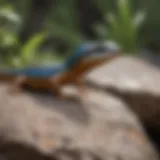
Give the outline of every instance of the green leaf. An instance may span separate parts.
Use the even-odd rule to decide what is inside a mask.
[[[6,7],[2,7],[0,11],[0,17],[1,19],[4,18],[9,21],[13,23],[20,23],[21,19],[19,14],[18,16],[18,14],[14,12],[13,8],[10,6],[4,6]]]
[[[142,12],[137,12],[133,20],[133,22],[135,29],[138,29],[143,23],[145,19],[146,15],[145,13],[141,11]]]
[[[53,8],[47,18],[46,23],[46,25],[47,31],[48,29],[51,34],[49,35],[53,37],[57,37],[60,39],[66,44],[67,44],[69,49],[72,50],[78,44],[83,42],[86,38],[81,32],[81,31],[78,19],[79,16],[77,11],[78,7],[78,1],[76,0],[71,0],[66,3],[65,0],[60,0],[58,1],[57,2],[56,7]]]
[[[16,35],[11,32],[12,33],[5,33],[5,36],[3,38],[2,44],[4,47],[8,47],[13,46],[17,44],[18,44],[18,40],[16,36]]]
[[[22,46],[20,53],[21,53],[21,57],[24,61],[28,63],[29,62],[35,58],[35,56],[37,52],[37,51],[42,43],[43,43],[46,38],[48,34],[45,32],[44,33],[40,33],[36,34],[29,39],[24,45],[25,46]]]
[[[131,0],[117,0],[117,13],[113,13],[105,14],[104,20],[107,22],[108,26],[105,26],[105,27],[108,32],[107,38],[105,39],[109,39],[114,41],[120,45],[123,51],[127,52],[132,53],[137,49],[138,40],[139,28],[142,24],[144,22],[145,12],[139,12],[134,16],[132,12],[131,4]]]
[[[108,35],[108,32],[106,28],[105,24],[95,24],[97,25],[93,26],[95,29],[99,37],[103,38],[101,39],[106,39]]]
[[[118,5],[117,3],[118,9],[119,18],[123,21],[123,22],[127,20],[128,21],[131,16],[132,13],[131,10],[129,1],[131,0],[118,0]]]
[[[76,45],[82,42],[85,38],[86,37],[83,37],[80,33],[73,29],[72,30],[67,28],[64,26],[59,26],[59,25],[55,23],[56,24],[52,25],[53,26],[49,29],[52,35],[55,36],[59,37],[60,38],[73,45]],[[52,27],[52,31],[51,29]]]

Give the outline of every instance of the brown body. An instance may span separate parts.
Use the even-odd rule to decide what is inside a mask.
[[[34,89],[46,89],[51,91],[58,96],[62,96],[61,95],[60,89],[63,85],[74,84],[82,91],[84,88],[83,78],[85,73],[86,74],[89,70],[90,71],[97,66],[98,66],[118,56],[118,54],[110,58],[106,57],[94,59],[94,58],[87,59],[79,62],[72,68],[65,72],[55,76],[47,78],[33,78],[29,77],[21,76],[18,77],[5,74],[0,74],[0,81],[8,81],[13,82],[13,86],[17,89],[21,89],[23,85],[25,85],[29,86]]]

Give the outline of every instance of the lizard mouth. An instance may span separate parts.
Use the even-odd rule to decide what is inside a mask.
[[[114,52],[110,54],[110,53],[103,54],[99,54],[88,57],[87,57],[82,61],[87,62],[91,61],[98,62],[103,62],[112,60],[122,56],[122,52],[120,51],[116,51],[118,52]]]
[[[111,61],[118,58],[122,56],[122,52],[120,51],[116,51],[118,52],[114,52],[110,54],[105,53],[107,54],[105,56],[101,56],[98,58],[100,62],[103,62],[101,63],[105,62],[104,63],[107,62]]]
[[[115,52],[110,55],[108,54],[99,55],[91,57],[89,57],[82,61],[82,63],[87,65],[91,64],[91,66],[94,66],[102,64],[106,62],[108,62],[117,58],[121,56],[122,56],[122,52],[118,51],[119,52]]]

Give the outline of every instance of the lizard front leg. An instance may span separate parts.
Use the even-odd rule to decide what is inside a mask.
[[[63,98],[63,96],[61,92],[60,85],[58,82],[58,80],[54,77],[55,78],[50,78],[49,81],[49,86],[50,88],[49,89],[53,94],[54,95],[59,98],[61,98],[59,99]]]
[[[58,98],[62,100],[69,100],[73,98],[74,97],[72,97],[61,92],[61,88],[59,88],[63,85],[59,82],[61,82],[61,78],[54,78],[56,77],[52,78],[49,80],[51,85],[50,84],[50,89],[53,94]]]
[[[78,91],[78,93],[80,96],[84,96],[87,95],[87,88],[85,82],[83,78],[78,77],[75,82],[76,87]]]

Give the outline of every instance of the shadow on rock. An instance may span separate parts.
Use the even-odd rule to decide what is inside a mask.
[[[73,121],[84,125],[88,124],[90,119],[90,115],[87,109],[84,105],[84,104],[80,99],[75,96],[71,97],[73,99],[67,100],[60,100],[55,97],[51,94],[31,94],[30,92],[30,97],[32,97],[32,101],[39,105],[39,106],[43,106],[52,110],[55,112],[59,112],[59,113],[64,115],[65,116],[69,119]]]

